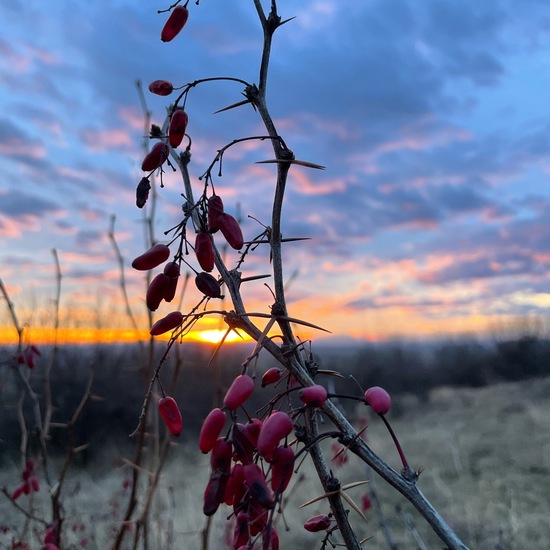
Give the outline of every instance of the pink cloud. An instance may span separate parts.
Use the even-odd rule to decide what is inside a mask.
[[[101,130],[87,129],[82,132],[81,135],[83,141],[90,151],[97,152],[103,152],[112,149],[132,147],[135,146],[134,140],[126,131],[118,129],[109,129]]]
[[[118,109],[118,115],[121,120],[135,130],[144,131],[144,117],[142,113],[137,109],[132,107],[123,106]]]
[[[0,43],[0,64],[9,67],[11,73],[16,75],[25,73],[31,65],[31,61],[30,57],[25,56],[17,52],[6,43]]]
[[[28,142],[20,138],[14,136],[6,139],[0,143],[0,154],[7,156],[29,157],[35,159],[43,159],[46,155],[46,150],[44,145],[34,142]]]
[[[12,238],[17,238],[22,236],[21,228],[19,223],[12,219],[2,215],[0,215],[0,236],[5,239]]]
[[[346,188],[346,185],[344,181],[339,179],[326,180],[322,181],[315,181],[306,168],[296,167],[297,168],[292,167],[289,176],[289,180],[298,193],[304,195],[325,195],[337,192],[344,192]]]
[[[19,216],[16,220],[7,217],[0,214],[0,235],[4,238],[18,238],[22,236],[22,232],[26,231],[35,232],[41,230],[41,226],[39,218],[33,215],[27,214]]]
[[[40,60],[43,64],[48,65],[60,65],[61,62],[59,57],[51,52],[43,49],[36,48],[32,46],[27,45],[26,48],[30,53],[31,58]]]
[[[85,264],[96,264],[104,262],[110,258],[102,254],[91,254],[89,253],[85,254],[74,252],[63,252],[63,261],[68,263],[80,265]]]

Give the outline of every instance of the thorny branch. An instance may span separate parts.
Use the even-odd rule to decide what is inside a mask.
[[[251,319],[251,314],[247,313],[240,291],[241,277],[239,271],[227,268],[217,248],[214,246],[215,264],[231,298],[234,310],[231,316],[232,326],[246,333],[292,374],[303,387],[313,385],[314,381],[308,370],[301,344],[297,344],[287,311],[284,282],[282,251],[281,216],[290,166],[295,159],[294,154],[280,137],[268,109],[266,95],[272,40],[275,31],[283,23],[278,13],[276,0],[271,0],[270,12],[267,16],[260,0],[253,0],[263,31],[263,45],[257,86],[232,78],[246,85],[244,93],[247,101],[233,104],[231,108],[250,102],[259,114],[266,129],[274,151],[277,171],[273,202],[270,232],[266,232],[270,241],[275,301],[270,319],[280,326],[284,342],[279,346],[262,331]],[[392,469],[366,445],[339,409],[329,399],[321,408],[340,433],[340,441],[411,502],[451,550],[467,549],[416,486],[417,476],[409,470],[399,473]],[[348,514],[340,497],[330,489],[336,482],[330,473],[318,444],[314,413],[308,410],[305,429],[307,438],[312,443],[309,451],[326,492],[331,494],[330,501],[333,514],[348,549],[360,549],[360,544],[348,520]],[[185,189],[185,197],[190,208],[195,204],[187,168],[190,156],[171,154],[181,170]],[[152,386],[158,374],[157,369],[153,375],[140,420],[141,428]],[[193,87],[211,79],[203,79],[187,86],[175,104]],[[174,344],[178,337],[184,334],[188,325],[184,325],[183,331],[172,337],[168,349]],[[220,151],[208,170],[207,175],[224,151],[230,144]],[[197,211],[192,209],[193,222],[197,228]],[[307,167],[322,168],[310,163],[300,163]]]

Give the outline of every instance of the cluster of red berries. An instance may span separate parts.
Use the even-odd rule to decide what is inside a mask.
[[[206,296],[210,298],[222,298],[219,281],[208,272],[214,270],[215,258],[213,244],[211,235],[219,230],[223,235],[228,244],[238,251],[245,245],[242,231],[236,219],[232,216],[224,212],[222,199],[217,195],[213,195],[207,202],[207,222],[208,230],[202,230],[197,233],[194,248],[198,263],[203,271],[196,273],[195,282],[198,289]],[[177,261],[171,261],[165,264],[163,272],[156,275],[151,282],[146,292],[146,303],[149,310],[156,311],[163,300],[170,303],[175,295],[180,274],[180,267]],[[132,268],[142,271],[152,270],[170,258],[170,250],[168,246],[163,244],[156,244],[147,251],[133,260]],[[170,317],[160,320],[151,331],[151,335],[159,335],[174,329],[183,322],[183,316],[175,311]]]
[[[32,370],[36,365],[36,356],[41,356],[40,350],[34,345],[28,345],[21,353],[17,354],[16,358],[17,364],[26,364]]]
[[[47,527],[44,539],[44,544],[40,550],[59,550],[58,544],[59,540],[59,528],[57,523],[54,523]]]
[[[236,520],[232,544],[233,549],[249,548],[254,538],[261,535],[265,546],[275,550],[279,548],[278,536],[270,521],[270,515],[290,481],[294,470],[295,452],[286,439],[293,432],[294,424],[288,413],[274,410],[264,421],[258,418],[251,418],[245,424],[237,422],[235,411],[245,403],[254,391],[254,381],[246,372],[236,377],[223,398],[223,407],[213,409],[204,420],[199,437],[199,448],[204,453],[210,453],[211,473],[204,494],[203,512],[209,516],[214,514],[222,503],[232,506]],[[229,416],[231,423],[225,437],[221,435]]]
[[[35,467],[35,463],[32,458],[28,458],[24,469],[22,473],[22,481],[18,487],[14,490],[11,496],[12,500],[17,500],[22,494],[28,495],[34,492],[38,492],[40,488],[39,480],[34,473]]]

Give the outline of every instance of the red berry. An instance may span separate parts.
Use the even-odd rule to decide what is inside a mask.
[[[264,387],[273,384],[277,382],[281,379],[282,373],[281,369],[277,368],[278,367],[274,367],[267,370],[262,377],[261,386]]]
[[[166,288],[164,296],[164,300],[167,302],[171,302],[175,296],[177,289],[178,279],[176,278],[172,279],[171,277],[169,285]]]
[[[228,506],[233,505],[238,499],[237,507],[244,492],[244,469],[242,464],[236,463],[233,467],[230,474],[224,496],[224,501]]]
[[[23,485],[19,485],[14,491],[11,496],[12,500],[17,500],[23,493]]]
[[[279,550],[279,538],[275,529],[272,525],[269,530],[269,535],[268,534],[268,530],[265,528],[262,534],[262,539],[264,546],[264,548],[268,548],[270,550]],[[268,536],[269,536],[269,541],[266,540]]]
[[[289,483],[293,473],[295,455],[294,450],[290,447],[278,446],[273,453],[271,475],[271,488],[276,492],[281,493],[285,491]]]
[[[276,411],[269,416],[262,426],[258,439],[257,448],[261,455],[268,461],[272,459],[274,450],[282,439],[289,435],[293,429],[293,425],[292,421],[287,413],[280,411]]]
[[[186,128],[188,123],[188,114],[181,108],[177,108],[172,114],[168,132],[170,146],[174,148],[178,147],[181,143],[185,135]]]
[[[164,297],[165,302],[171,302],[175,296],[177,290],[178,280],[180,273],[180,268],[177,262],[168,262],[165,266],[164,270],[164,274],[169,277],[170,281],[165,290]]]
[[[163,244],[156,244],[146,252],[133,260],[132,265],[134,269],[143,271],[153,269],[168,259],[170,255],[170,251],[169,247]]]
[[[268,509],[264,507],[253,498],[249,501],[250,527],[250,534],[254,537],[263,531],[267,525],[268,517]]]
[[[156,80],[152,82],[148,86],[149,91],[157,95],[162,96],[167,96],[171,94],[174,88],[172,84],[168,81],[164,80]]]
[[[242,504],[247,494],[247,490],[244,481],[244,465],[238,463],[233,466],[228,484],[232,483],[233,487],[230,492],[227,490],[225,497],[228,499],[232,496],[232,503],[234,510],[242,509]]]
[[[205,419],[202,426],[199,437],[199,448],[204,453],[210,452],[214,446],[225,424],[226,418],[226,413],[219,408],[214,408]]]
[[[210,236],[207,232],[200,232],[196,235],[195,244],[195,253],[200,266],[204,271],[209,272],[213,270],[215,261],[213,248]]]
[[[252,442],[255,447],[257,446],[258,437],[263,424],[262,421],[256,418],[252,418],[245,426],[246,431],[248,439]]]
[[[274,505],[273,495],[267,485],[262,469],[256,463],[251,463],[244,466],[245,483],[251,494],[253,499],[257,501],[264,509],[272,509]]]
[[[30,369],[32,369],[36,366],[35,355],[32,351],[31,348],[27,348],[24,352],[24,361]]]
[[[44,543],[49,544],[49,543],[54,544],[55,544],[57,539],[58,539],[58,530],[57,523],[54,523],[47,528],[44,539]]]
[[[171,397],[168,396],[163,398],[159,402],[159,412],[168,429],[172,435],[176,436],[180,435],[183,427],[182,416],[175,400]]]
[[[237,376],[228,390],[224,398],[224,406],[232,410],[234,410],[241,406],[250,396],[254,390],[254,381],[249,375],[245,374]]]
[[[364,512],[372,507],[372,501],[368,493],[364,493],[361,499],[361,508]]]
[[[147,172],[151,172],[155,170],[161,166],[168,158],[170,149],[166,143],[162,142],[157,142],[152,148],[143,160],[141,167],[143,171]]]
[[[329,528],[331,524],[331,519],[328,515],[323,514],[312,517],[304,523],[304,528],[308,531],[313,532],[317,532],[325,530]]]
[[[232,439],[235,452],[235,459],[245,464],[252,462],[255,449],[255,446],[249,438],[246,427],[242,423],[237,423],[233,425]]]
[[[221,213],[217,221],[217,225],[229,245],[236,250],[240,250],[244,244],[244,240],[242,231],[236,219],[228,213]]]
[[[249,523],[250,515],[246,512],[239,512],[236,518],[236,522],[233,534],[233,544],[232,548],[237,549],[242,547],[246,548],[250,538]]]
[[[40,490],[39,479],[34,476],[33,475],[30,479],[31,488],[33,492],[37,492]]]
[[[229,477],[228,473],[217,471],[212,473],[204,492],[203,513],[207,516],[213,515],[217,510],[219,506],[224,500],[224,495]]]
[[[218,224],[218,220],[220,216],[224,211],[224,207],[222,199],[217,195],[213,195],[208,201],[208,229],[211,233],[215,233],[219,229]]]
[[[174,329],[182,324],[184,317],[182,313],[178,311],[173,311],[167,315],[163,318],[157,321],[151,328],[150,333],[153,336],[157,336],[165,333]]]
[[[143,208],[147,201],[151,187],[148,177],[143,177],[138,184],[136,191],[136,206],[139,208]]]
[[[307,405],[314,407],[319,407],[323,405],[327,399],[327,391],[323,386],[319,385],[314,385],[312,386],[306,387],[299,391],[299,397],[301,401]]]
[[[232,444],[224,438],[218,438],[212,450],[210,457],[210,463],[212,472],[217,472],[215,471],[223,472],[229,475],[233,451]]]
[[[375,386],[366,390],[364,395],[366,403],[371,406],[371,407],[375,413],[382,415],[386,414],[390,410],[391,406],[391,400],[390,396],[387,391],[380,387]]]
[[[146,305],[150,311],[156,311],[171,285],[171,279],[163,273],[160,273],[152,280],[147,290],[146,297]]]
[[[205,272],[201,272],[195,276],[195,283],[198,289],[204,294],[209,297],[214,298],[222,298],[220,290],[220,286],[217,280],[210,274]]]
[[[173,279],[177,279],[180,275],[180,268],[177,262],[168,262],[165,266],[163,271],[169,278]]]
[[[183,6],[177,6],[172,11],[161,32],[161,40],[164,42],[168,42],[174,39],[179,33],[182,30],[188,19],[189,13],[187,8]]]

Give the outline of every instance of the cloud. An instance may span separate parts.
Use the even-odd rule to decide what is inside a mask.
[[[42,143],[26,134],[9,119],[3,118],[0,121],[0,154],[4,156],[23,161],[42,160],[46,155],[46,148]]]
[[[86,129],[82,130],[81,135],[82,140],[88,149],[93,152],[101,152],[110,151],[118,149],[129,150],[135,150],[135,141],[131,135],[124,130],[115,128],[101,130],[95,129]]]
[[[41,217],[47,214],[50,214],[60,210],[59,205],[53,201],[15,189],[6,190],[0,188],[0,213],[1,213],[17,220],[27,217]]]

